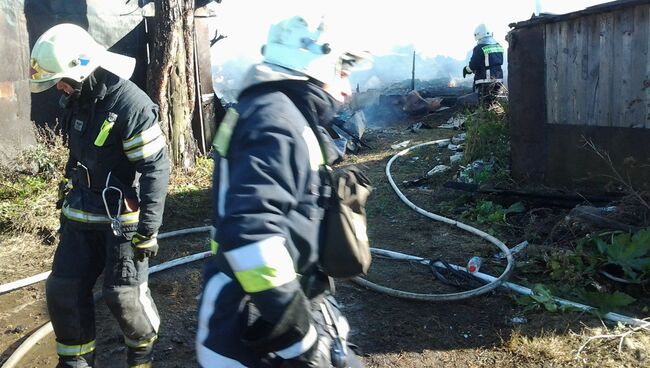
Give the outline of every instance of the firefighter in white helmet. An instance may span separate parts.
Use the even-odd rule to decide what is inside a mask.
[[[330,162],[340,159],[332,143],[320,129],[312,130],[309,123],[319,126],[329,122],[350,90],[347,78],[352,66],[368,55],[362,53],[340,52],[326,38],[324,22],[311,23],[297,15],[271,26],[263,51],[263,62],[252,67],[245,78],[236,108],[229,110],[220,125],[214,140],[215,158],[213,223],[216,229],[212,241],[213,256],[205,268],[202,296],[199,309],[197,339],[197,359],[201,367],[361,367],[360,362],[347,343],[349,326],[329,290],[329,278],[318,267],[321,221],[323,214],[320,197],[324,195],[318,169],[324,158],[316,134],[320,136]]]
[[[477,45],[473,48],[471,57],[468,65],[463,68],[462,73],[464,79],[467,74],[474,74],[474,90],[478,92],[481,103],[490,104],[501,92],[503,88],[503,73],[502,69],[504,49],[493,37],[493,32],[484,24],[480,24],[475,28],[474,35]]]
[[[58,206],[61,210],[61,237],[46,286],[47,305],[56,337],[59,360],[57,367],[91,368],[94,364],[95,332],[93,286],[103,270],[103,296],[122,330],[127,348],[127,362],[130,367],[147,367],[151,365],[153,344],[157,338],[160,319],[147,285],[148,259],[158,253],[156,234],[161,223],[169,175],[169,166],[165,138],[159,126],[158,108],[145,93],[129,80],[135,65],[134,59],[110,52],[97,42],[81,27],[71,24],[60,24],[51,28],[38,38],[31,52],[31,91],[37,93],[54,86],[62,92],[61,104],[64,108],[63,131],[67,138],[70,151]]]

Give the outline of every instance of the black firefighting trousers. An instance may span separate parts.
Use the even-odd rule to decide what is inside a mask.
[[[488,83],[475,84],[475,88],[478,93],[479,97],[479,104],[482,106],[488,106],[492,104],[499,96],[503,95],[504,91],[504,85],[500,82],[492,82]]]
[[[332,295],[316,292],[317,296],[306,290],[306,296],[311,300],[312,314],[318,335],[317,346],[319,353],[314,355],[315,361],[298,363],[286,361],[278,357],[260,356],[253,352],[249,347],[242,343],[244,330],[259,316],[238,283],[223,273],[207,269],[204,282],[198,317],[198,328],[196,338],[197,358],[200,368],[268,368],[291,367],[346,368],[363,368],[362,363],[351,348],[343,349],[343,345],[338,345],[339,357],[332,354],[336,343],[332,336],[342,336],[346,340],[349,330],[347,320],[341,313]],[[335,318],[345,328],[334,331],[332,323]],[[326,304],[334,308],[327,311],[320,309]],[[323,359],[332,362],[321,364]]]
[[[92,366],[95,346],[95,330],[93,286],[104,269],[103,296],[112,314],[117,320],[122,331],[127,348],[127,364],[134,365],[150,361],[160,322],[159,315],[148,288],[148,260],[136,261],[130,242],[124,237],[117,237],[109,230],[83,230],[67,221],[62,225],[60,242],[54,257],[51,275],[47,278],[46,289],[47,306],[56,337],[59,360],[59,367],[83,367]]]

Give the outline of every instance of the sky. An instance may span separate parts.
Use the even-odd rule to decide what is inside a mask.
[[[261,61],[260,50],[265,41],[268,29],[271,24],[294,15],[301,15],[309,19],[325,18],[331,40],[342,48],[362,49],[369,51],[374,55],[386,55],[410,45],[421,58],[430,58],[442,56],[462,61],[467,61],[476,42],[473,37],[474,28],[479,24],[484,23],[491,28],[497,41],[507,49],[506,35],[510,29],[508,24],[529,19],[536,12],[562,14],[609,1],[587,0],[468,0],[457,1],[409,0],[390,1],[372,0],[224,0],[219,4],[213,4],[217,15],[213,23],[221,33],[228,36],[212,47],[212,65],[221,65],[229,61],[238,60],[239,68]]]

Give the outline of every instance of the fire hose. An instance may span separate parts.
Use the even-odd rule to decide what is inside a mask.
[[[424,265],[428,265],[430,261],[424,258],[383,249],[371,248],[372,253],[378,255],[398,260],[405,260],[420,263]],[[604,319],[636,327],[649,326],[649,321],[626,316],[616,313],[610,312],[603,315]],[[368,287],[376,291],[397,297],[410,299],[407,292],[405,296],[402,291],[388,288],[374,284],[364,279],[358,278],[354,281],[364,280],[360,284]],[[560,298],[554,297],[554,301],[559,305],[575,308],[585,312],[594,312],[596,308]],[[507,289],[522,295],[530,296],[534,293],[531,289],[509,282],[504,282],[499,285]],[[490,275],[479,272],[472,272],[473,275],[487,282],[493,282],[498,279]],[[457,270],[464,271],[465,267],[454,265],[449,265]],[[444,267],[440,264],[435,264],[436,267]]]
[[[2,366],[2,368],[14,368],[29,351],[31,348],[53,331],[53,327],[51,322],[47,322],[32,334],[19,346]],[[160,264],[153,266],[149,268],[149,274],[151,274],[172,268],[177,266],[207,258],[212,254],[211,251],[207,251],[179,258]],[[159,234],[158,239],[162,239],[170,237],[208,231],[213,228],[210,226],[200,227],[185,229]],[[40,281],[39,278],[45,279],[50,272],[47,272],[18,281],[30,280],[27,282],[34,283]],[[14,287],[13,290],[30,284],[17,282],[13,282]],[[102,294],[96,294],[94,298],[99,299]]]
[[[47,271],[42,273],[19,280],[4,284],[0,285],[0,295],[10,292],[35,283],[45,280],[49,275],[52,271]],[[179,236],[202,232],[209,231],[213,227],[209,226],[205,226],[201,227],[197,227],[184,229],[158,234],[157,239],[163,239],[171,237]]]
[[[399,189],[395,183],[390,172],[391,166],[397,158],[405,155],[412,150],[424,146],[449,141],[448,139],[443,139],[420,144],[407,148],[393,156],[386,165],[386,174],[391,186],[401,200],[415,211],[429,218],[454,226],[478,236],[488,241],[501,250],[508,263],[505,269],[499,277],[495,277],[479,272],[474,272],[473,275],[488,283],[478,288],[457,293],[437,294],[429,294],[408,292],[394,289],[379,285],[360,277],[352,278],[354,282],[372,290],[395,297],[414,300],[433,301],[443,301],[458,300],[476,296],[489,292],[500,286],[523,295],[533,295],[533,291],[528,288],[506,281],[512,273],[514,268],[514,258],[510,249],[504,243],[492,236],[480,230],[460,222],[423,210],[408,199]],[[14,368],[29,350],[42,339],[52,332],[52,325],[49,321],[32,334],[18,347],[1,368]],[[159,265],[153,266],[148,270],[150,274],[208,257],[212,252],[207,251],[176,259]],[[428,265],[430,261],[424,258],[377,248],[370,248],[373,254],[395,259],[413,261]],[[46,272],[28,278],[0,286],[0,294],[8,292],[45,279],[50,272]],[[633,326],[646,326],[650,322],[610,312],[603,315],[604,319]],[[210,226],[185,229],[158,235],[159,239],[210,230]],[[569,306],[587,312],[593,312],[596,308],[556,297],[552,298],[560,305]],[[465,267],[450,265],[454,269],[464,271]],[[437,262],[432,265],[441,268],[446,267]]]
[[[488,283],[478,288],[457,293],[437,294],[414,293],[395,289],[380,285],[360,277],[353,278],[352,281],[371,290],[395,297],[413,300],[430,301],[446,301],[463,299],[480,295],[495,289],[500,286],[520,294],[528,296],[533,295],[533,291],[528,288],[506,281],[513,271],[514,265],[514,258],[511,249],[498,239],[480,230],[465,224],[427,211],[417,206],[412,202],[400,191],[392,177],[390,170],[393,163],[397,158],[403,156],[416,148],[450,141],[447,139],[442,139],[412,146],[397,153],[387,163],[385,172],[391,186],[400,199],[413,210],[429,218],[454,226],[483,238],[502,250],[500,258],[506,258],[508,263],[505,269],[499,277],[495,277],[479,272],[471,273],[476,277]],[[372,253],[378,255],[394,259],[413,261],[426,265],[430,265],[430,260],[420,257],[405,254],[393,251],[375,248],[371,248]],[[603,315],[604,319],[633,326],[647,326],[650,322],[610,312]],[[596,308],[560,298],[553,297],[554,301],[559,305],[572,307],[587,312],[594,312]],[[454,265],[448,265],[459,271],[466,271],[465,267]],[[438,262],[434,262],[433,267],[443,268],[448,267]]]
[[[15,368],[21,359],[28,353],[31,348],[53,331],[51,322],[48,322],[33,333],[17,348],[1,368]],[[209,257],[211,252],[207,251],[176,259],[159,265],[153,266],[148,270],[150,274],[162,271],[177,266]],[[429,261],[423,258],[392,251],[375,248],[370,248],[374,254],[386,256],[391,258],[425,263]],[[610,312],[603,316],[603,318],[628,325],[635,326],[646,326],[650,322]],[[404,297],[400,291],[373,284],[365,280],[368,284],[363,286],[372,287],[376,291],[397,297]],[[503,282],[501,286],[523,295],[532,295],[532,290],[510,282]],[[558,304],[569,306],[585,311],[593,311],[595,308],[566,300],[558,298],[554,298]],[[495,282],[498,278],[475,271],[474,275],[489,282]],[[460,270],[465,268],[453,265],[451,266]],[[363,279],[357,277],[356,282]]]
[[[396,159],[407,154],[412,150],[424,146],[448,142],[450,139],[442,139],[412,146],[401,151],[394,155],[388,162],[386,166],[385,173],[392,188],[401,200],[412,209],[428,218],[454,226],[478,236],[488,241],[501,250],[507,261],[507,266],[498,278],[489,281],[483,285],[474,289],[453,293],[440,294],[426,293],[417,293],[397,290],[388,288],[374,283],[366,279],[359,277],[351,279],[357,283],[372,290],[378,291],[402,298],[425,301],[448,301],[464,299],[484,294],[493,290],[502,284],[511,274],[514,268],[514,258],[510,250],[504,243],[493,236],[471,226],[427,211],[419,207],[409,200],[398,188],[391,174],[390,170],[393,163]],[[441,267],[441,263],[435,263],[434,267]]]

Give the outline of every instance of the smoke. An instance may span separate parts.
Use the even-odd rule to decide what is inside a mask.
[[[354,91],[382,90],[406,80],[411,80],[413,73],[413,65],[415,65],[414,72],[415,79],[419,81],[438,80],[442,79],[457,82],[462,79],[461,69],[467,64],[467,60],[458,60],[451,57],[441,55],[430,57],[416,51],[413,45],[395,47],[395,51],[384,55],[374,55],[372,67],[364,70],[352,72],[350,81]],[[260,61],[244,58],[235,58],[213,66],[213,85],[218,96],[225,102],[235,102],[244,75],[253,64]],[[415,64],[413,61],[414,51],[415,53]],[[468,58],[471,53],[468,49]],[[471,76],[466,78],[471,81]]]
[[[412,44],[396,48],[394,52],[389,54],[374,57],[373,68],[353,73],[350,78],[353,87],[359,86],[359,91],[366,91],[372,89],[382,89],[404,80],[410,80],[413,76],[419,80],[450,79],[448,80],[462,78],[461,70],[467,64],[467,60],[458,60],[448,56],[440,55],[429,57],[417,52]],[[468,56],[472,51],[468,50]]]

